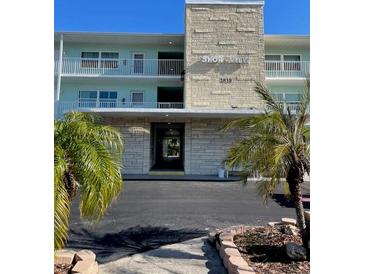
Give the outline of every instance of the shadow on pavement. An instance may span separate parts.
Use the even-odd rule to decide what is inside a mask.
[[[177,259],[188,259],[193,260],[191,259],[200,260],[204,260],[205,258],[204,256],[192,254],[184,251],[179,250],[163,249],[159,249],[158,252],[154,253],[153,256],[154,257],[162,258]]]
[[[211,244],[206,238],[204,242],[202,249],[204,253],[204,257],[207,259],[206,266],[209,270],[208,274],[227,274],[227,273],[220,257],[219,254],[216,249],[215,245]]]
[[[294,208],[294,202],[290,199],[289,199],[283,194],[274,194],[272,197],[272,199],[282,207],[293,208]],[[303,201],[303,205],[305,209],[310,209],[310,202],[306,201]],[[303,197],[307,197],[309,195],[303,195]]]
[[[178,229],[174,230],[166,227],[147,227],[135,226],[116,233],[110,233],[101,235],[91,232],[86,229],[81,229],[80,231],[70,230],[70,237],[67,248],[76,249],[91,249],[97,256],[97,261],[100,263],[106,263],[124,257],[159,248],[160,246],[172,244],[181,242],[204,236],[206,235],[206,231],[195,229]]]

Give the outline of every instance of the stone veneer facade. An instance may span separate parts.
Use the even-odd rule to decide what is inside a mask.
[[[264,47],[263,24],[263,6],[259,5],[215,4],[186,4],[185,67],[184,99],[186,108],[215,109],[250,108],[263,108],[262,102],[254,91],[255,81],[264,81]],[[148,174],[152,164],[151,139],[151,123],[185,123],[184,150],[184,168],[185,174],[196,175],[217,175],[218,168],[223,167],[223,161],[231,145],[244,133],[235,131],[225,132],[220,131],[228,120],[220,119],[186,118],[173,119],[163,118],[109,118],[108,123],[120,129],[124,139],[123,174]],[[218,63],[204,63],[200,61],[203,56],[223,56],[227,58],[248,57],[248,64]],[[227,83],[221,83],[221,79],[232,79]]]
[[[254,91],[255,81],[264,81],[264,56],[263,5],[238,5],[232,4],[226,5],[218,4],[187,4],[185,19],[185,66],[186,70],[185,81],[185,104],[187,108],[231,109],[236,107],[243,108],[263,108],[262,102]],[[248,64],[206,63],[201,62],[203,56],[248,57]],[[231,83],[221,83],[220,79],[230,79]]]
[[[193,118],[189,119],[169,119],[168,122],[185,124],[184,163],[185,173],[195,175],[216,175],[219,167],[222,167],[222,162],[226,156],[227,151],[242,133],[236,131],[224,132],[221,130],[227,121],[222,119],[206,119]],[[128,174],[147,174],[151,167],[152,154],[151,149],[151,123],[156,122],[163,123],[168,121],[165,119],[138,118],[134,119],[128,118],[109,118],[106,122],[121,131],[124,140],[123,163],[123,173]]]

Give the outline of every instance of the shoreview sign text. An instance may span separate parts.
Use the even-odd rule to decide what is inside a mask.
[[[238,64],[248,64],[248,57],[246,56],[236,56],[232,57],[216,56],[202,56],[201,58],[201,62],[204,63],[219,63]]]

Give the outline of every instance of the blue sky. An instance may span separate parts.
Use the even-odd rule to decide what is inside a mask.
[[[55,0],[55,31],[94,31],[117,32],[136,32],[159,33],[184,33],[184,4],[185,0],[75,0]],[[265,34],[309,34],[310,28],[310,11],[309,13],[310,0],[265,0]]]

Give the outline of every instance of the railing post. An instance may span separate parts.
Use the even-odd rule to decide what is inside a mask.
[[[63,65],[63,34],[61,34],[60,37],[60,42],[59,55],[58,66],[57,85],[56,96],[56,100],[55,111],[56,115],[58,115],[58,111],[60,98],[61,80],[62,69]]]

